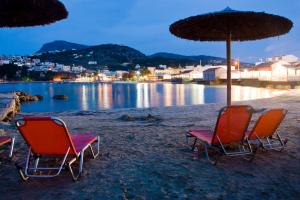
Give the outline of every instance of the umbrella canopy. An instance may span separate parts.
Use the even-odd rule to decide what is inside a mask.
[[[42,25],[46,25],[63,19],[67,17],[68,13],[64,5],[60,1],[56,0],[0,0],[0,27],[21,27]]]
[[[277,36],[284,34],[289,32],[293,25],[292,21],[287,18],[262,12],[240,11],[233,10],[227,7],[227,8],[219,12],[210,13],[202,15],[194,16],[178,21],[172,24],[169,29],[171,33],[178,37],[185,39],[197,41],[227,41],[227,104],[231,105],[231,41],[243,41],[254,40]]]

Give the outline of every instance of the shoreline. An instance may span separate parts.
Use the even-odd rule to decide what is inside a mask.
[[[5,82],[0,82],[0,86],[2,84],[19,84],[42,83],[46,83],[67,84],[100,84],[107,83],[105,84],[122,83],[158,83],[179,84],[194,84],[208,86],[215,87],[222,86],[226,86],[226,82],[216,83],[208,83],[201,81],[202,82],[197,81],[183,82],[161,81],[98,81],[86,82],[66,81],[15,81],[7,81]],[[278,90],[282,90],[299,89],[300,87],[299,85],[290,83],[288,82],[262,82],[262,84],[258,84],[255,80],[251,82],[245,80],[245,83],[240,82],[242,83],[233,82],[231,86],[251,87],[258,88],[273,89]]]

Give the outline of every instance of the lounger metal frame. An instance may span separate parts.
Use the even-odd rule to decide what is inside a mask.
[[[226,150],[226,145],[223,144],[217,135],[216,134],[219,143],[218,145],[216,144],[210,144],[205,141],[203,141],[200,139],[196,137],[191,135],[192,134],[187,133],[186,136],[187,145],[189,145],[188,138],[195,138],[191,149],[193,151],[195,150],[197,142],[198,142],[202,145],[203,145],[206,158],[209,162],[215,165],[217,162],[219,158],[222,153],[227,156],[233,157],[236,156],[242,156],[251,155],[253,156],[255,152],[252,148],[251,144],[250,143],[247,138],[245,141],[241,141],[240,143],[235,143],[238,145],[238,149],[240,150],[234,151],[230,151]],[[208,148],[213,149],[218,153],[215,160],[214,159],[213,161],[209,155]]]
[[[275,128],[272,136],[261,138],[263,137],[260,137],[256,134],[253,135],[257,138],[256,139],[260,144],[259,146],[266,150],[270,150],[283,151],[285,147],[288,140],[287,139],[283,140],[279,133],[278,128],[284,119],[287,114],[288,111],[284,109],[283,110],[284,112],[282,117],[278,124]],[[260,118],[259,118],[254,127],[254,129],[259,122]],[[264,113],[260,116],[262,117],[267,113]],[[253,139],[248,140],[251,141],[253,141]],[[250,136],[247,136],[247,140],[248,138]],[[277,138],[273,137],[276,136]],[[270,112],[272,110],[271,108]]]
[[[226,150],[226,145],[223,144],[217,134],[215,134],[219,121],[220,117],[227,107],[223,107],[219,112],[217,122],[215,128],[214,133],[218,140],[218,144],[210,144],[192,135],[188,132],[186,134],[186,141],[188,146],[189,144],[188,139],[192,137],[193,138],[195,138],[191,149],[193,152],[195,148],[198,141],[204,146],[205,156],[206,154],[206,159],[211,163],[215,165],[216,165],[219,158],[222,154],[232,157],[235,156],[245,156],[249,155],[254,156],[256,150],[253,150],[250,143],[248,139],[244,139],[238,143],[234,143],[238,145],[239,150],[235,151],[230,151]],[[213,160],[210,158],[208,150],[209,148],[214,149],[218,153],[215,160]],[[249,106],[249,112],[253,112],[253,107]],[[246,127],[247,128],[250,122],[250,119],[249,122]],[[249,159],[250,160],[254,159],[253,158],[253,157]]]
[[[69,146],[66,152],[63,157],[63,159],[59,165],[55,167],[53,167],[43,166],[39,167],[40,158],[43,156],[34,154],[31,150],[31,147],[29,147],[27,155],[25,167],[24,172],[22,171],[22,167],[18,166],[17,167],[21,178],[25,181],[29,179],[30,177],[41,178],[50,178],[58,176],[64,168],[68,167],[69,170],[74,181],[78,180],[78,179],[82,173],[83,170],[84,154],[87,149],[91,149],[90,150],[94,159],[98,157],[100,150],[100,136],[97,136],[97,149],[96,153],[95,153],[91,144],[89,144],[84,148],[77,154],[74,154],[74,156],[71,160],[67,162],[68,156],[73,156],[73,154],[69,154],[70,150],[71,150],[71,146]],[[72,166],[78,159],[79,161],[79,168],[77,174],[75,174],[73,169]],[[66,124],[60,119],[55,117],[51,117],[51,119],[57,121],[63,125],[66,128]],[[32,157],[34,159],[33,166],[31,166],[31,162],[30,161]],[[40,172],[44,172],[49,173],[47,175],[43,174],[37,174]],[[16,123],[17,126],[20,126],[19,120],[17,120]],[[51,173],[53,169],[57,173],[51,174]]]
[[[278,138],[271,137],[261,138],[259,137],[255,134],[256,139],[259,141],[261,147],[266,150],[273,150],[280,151],[284,150],[285,147],[288,140],[287,139],[283,140],[278,131],[275,131],[274,135]]]

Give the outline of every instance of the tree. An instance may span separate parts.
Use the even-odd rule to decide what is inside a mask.
[[[14,80],[18,80],[21,78],[17,76],[21,71],[22,69],[23,68],[13,64],[6,64],[1,66],[0,67],[0,78],[3,79],[10,81]]]
[[[131,71],[128,73],[123,73],[122,76],[122,80],[126,81],[129,80],[134,80],[136,77],[135,71]]]
[[[146,68],[142,68],[144,69],[140,69],[142,70],[140,71],[142,76],[147,76],[151,74],[151,72]]]

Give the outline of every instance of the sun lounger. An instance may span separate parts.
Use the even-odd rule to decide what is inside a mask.
[[[210,157],[208,150],[213,149],[221,154],[225,154],[227,156],[242,156],[254,154],[250,144],[244,140],[246,131],[248,126],[251,119],[253,107],[244,105],[239,106],[235,105],[222,108],[219,113],[216,125],[214,130],[196,129],[190,130],[186,135],[187,141],[188,143],[188,138],[194,138],[194,142],[192,148],[193,151],[196,146],[197,142],[200,142],[204,147],[205,152],[207,160],[215,164],[216,164],[217,159],[213,161]],[[238,148],[233,150],[227,149],[228,145],[233,145],[231,144],[236,144]]]
[[[15,139],[12,137],[4,136],[0,136],[0,146],[6,145],[10,145],[10,148],[9,157],[12,157],[13,153],[14,143]]]
[[[20,133],[23,137],[29,147],[29,148],[24,171],[19,167],[18,169],[22,179],[26,180],[30,177],[38,177],[45,178],[58,176],[67,163],[67,165],[72,176],[73,180],[77,180],[82,172],[84,155],[86,149],[90,149],[91,153],[95,159],[99,153],[99,147],[100,137],[89,134],[83,134],[73,135],[69,134],[68,130],[65,124],[61,119],[52,117],[24,117],[16,120],[16,125]],[[39,165],[40,159],[45,157],[50,157],[61,158],[61,162],[55,166],[48,167],[48,165],[40,167]],[[73,173],[72,164],[77,160],[79,160],[79,168],[77,176]],[[91,145],[95,143],[97,146],[97,151],[95,154]]]
[[[272,109],[262,114],[257,121],[252,130],[247,132],[247,139],[250,141],[258,141],[261,147],[268,150],[270,149],[279,150],[283,150],[287,141],[288,140],[282,140],[282,139],[277,130],[279,126],[285,117],[287,113],[287,110],[283,109]]]

